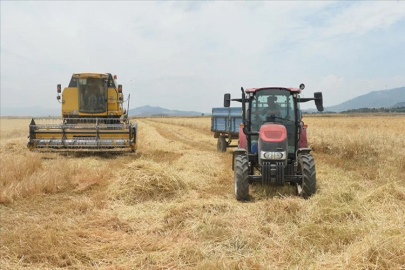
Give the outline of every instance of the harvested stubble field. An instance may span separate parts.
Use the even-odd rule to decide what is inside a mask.
[[[251,188],[252,201],[242,204],[234,199],[233,174],[231,167],[231,149],[224,153],[216,152],[216,141],[210,132],[210,118],[139,118],[139,150],[137,154],[115,155],[65,155],[50,153],[31,153],[26,147],[29,119],[1,119],[0,156],[1,160],[0,191],[1,236],[0,263],[2,269],[31,268],[117,269],[140,268],[202,269],[347,268],[405,269],[405,116],[387,116],[331,117],[304,116],[308,125],[309,144],[313,149],[317,170],[318,192],[307,201],[294,196],[294,187],[266,188],[256,185]]]

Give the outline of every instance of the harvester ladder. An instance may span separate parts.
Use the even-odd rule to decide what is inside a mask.
[[[66,147],[65,140],[67,139],[65,131],[65,125],[63,122],[62,127],[62,139],[61,141],[63,146]]]
[[[100,142],[99,131],[99,118],[96,118],[96,137],[97,147],[99,150],[100,146]]]

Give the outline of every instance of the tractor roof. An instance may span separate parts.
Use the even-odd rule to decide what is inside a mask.
[[[257,91],[267,89],[284,89],[291,92],[295,92],[299,93],[302,91],[298,88],[281,87],[262,87],[258,88],[247,88],[245,92],[248,93],[255,93]]]

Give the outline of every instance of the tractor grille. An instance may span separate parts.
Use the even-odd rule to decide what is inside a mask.
[[[271,183],[271,166],[270,162],[263,162],[262,167],[262,184],[265,185],[270,185]]]
[[[280,186],[284,185],[285,179],[284,180],[285,170],[282,162],[271,163],[269,162],[263,162],[262,167],[262,184],[265,185],[269,185],[276,184]]]
[[[296,174],[294,172],[294,165],[292,164],[288,164],[285,169],[285,175],[292,175]]]

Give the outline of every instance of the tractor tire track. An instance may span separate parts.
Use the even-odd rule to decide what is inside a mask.
[[[208,135],[204,134],[196,129],[190,129],[190,128],[177,125],[169,123],[157,122],[153,121],[148,123],[154,127],[159,134],[169,140],[178,141],[186,145],[192,149],[197,149],[201,151],[216,151],[216,141],[208,137]]]
[[[193,130],[205,135],[212,136],[212,132],[209,125],[200,126],[196,127],[196,123],[200,122],[198,121],[194,122],[194,124],[174,121],[173,122],[167,121],[165,121],[169,119],[165,118],[161,119],[157,118],[151,118],[147,121],[158,123],[163,123],[170,124],[183,127],[189,129],[189,130]]]
[[[179,174],[184,178],[197,193],[195,196],[202,197],[209,197],[213,193],[227,196],[232,193],[231,157],[229,153],[216,152],[216,141],[201,133],[196,130],[189,130],[185,127],[181,127],[171,124],[151,122],[147,120],[142,119],[138,126],[142,126],[140,148],[143,157],[158,162],[164,162],[169,166],[175,168]]]

